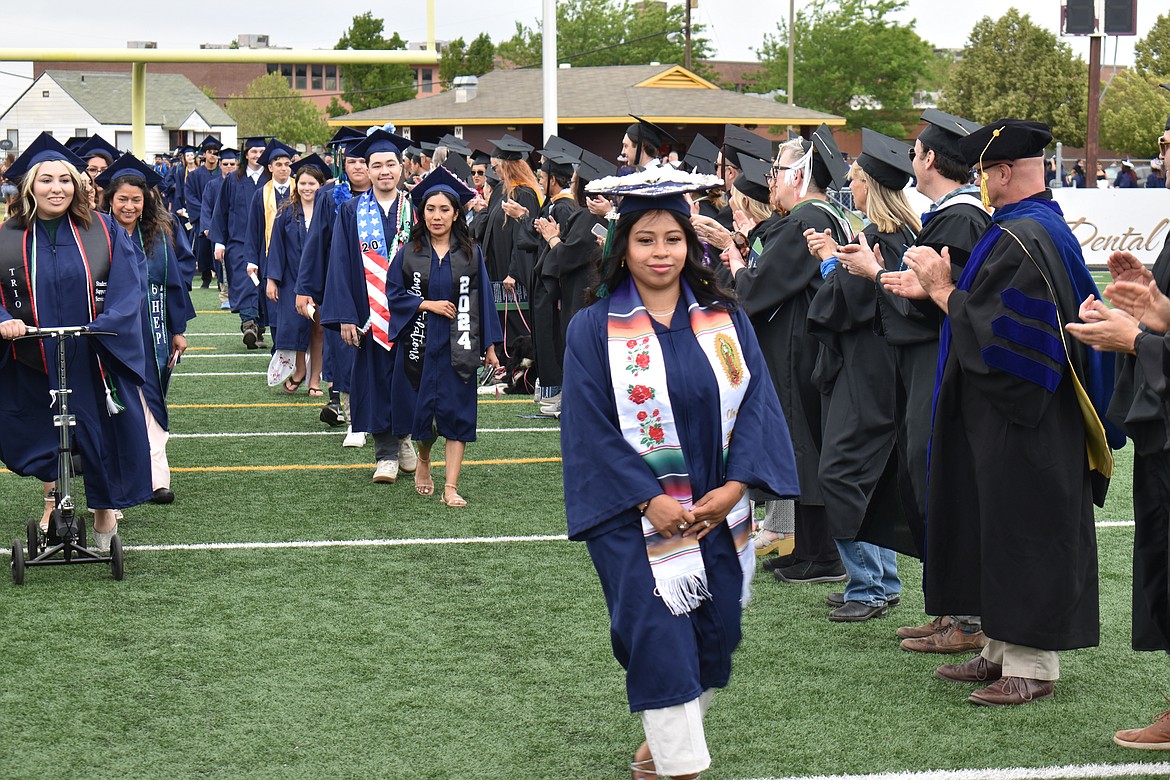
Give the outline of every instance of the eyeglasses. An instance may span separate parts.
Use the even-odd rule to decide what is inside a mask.
[[[1163,137],[1159,137],[1157,142],[1161,153],[1165,153],[1170,147],[1170,139]]]
[[[774,165],[765,175],[765,180],[769,183],[776,179],[779,173],[786,171],[793,170],[793,166],[786,166]]]
[[[911,147],[908,150],[908,157],[910,161],[916,160],[916,152],[915,148]]]
[[[95,166],[88,166],[85,170],[90,176],[102,173],[106,169]]]

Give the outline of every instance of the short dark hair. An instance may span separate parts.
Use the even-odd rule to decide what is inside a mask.
[[[929,151],[935,154],[934,166],[941,176],[947,179],[966,184],[970,178],[970,167],[940,152],[919,138],[919,142],[922,146],[924,153]]]

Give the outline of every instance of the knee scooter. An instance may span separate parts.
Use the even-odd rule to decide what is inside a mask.
[[[69,413],[68,398],[72,391],[68,389],[66,361],[66,342],[77,337],[115,334],[93,331],[84,326],[28,328],[26,335],[18,338],[57,339],[57,389],[49,391],[57,410],[53,422],[59,433],[58,456],[58,476],[55,486],[55,507],[51,514],[47,530],[41,531],[37,520],[28,520],[27,529],[28,558],[21,540],[13,540],[11,565],[13,581],[18,585],[23,585],[26,567],[91,563],[109,563],[115,580],[122,580],[124,575],[123,553],[119,535],[113,534],[109,555],[102,555],[86,547],[86,532],[84,519],[77,515],[71,491],[73,429],[77,418]]]

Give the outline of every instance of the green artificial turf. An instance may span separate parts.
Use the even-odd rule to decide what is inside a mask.
[[[128,551],[125,581],[115,583],[102,565],[30,569],[23,587],[0,581],[0,777],[502,778],[626,779],[629,756],[642,738],[638,719],[627,712],[622,671],[610,653],[604,601],[584,545],[561,541],[295,549]],[[919,563],[902,557],[903,601],[887,618],[857,625],[828,623],[824,598],[836,585],[783,585],[764,575],[757,578],[731,686],[718,694],[707,720],[713,763],[706,780],[896,771],[1157,761],[1162,755],[1123,750],[1109,741],[1115,729],[1148,724],[1168,691],[1165,656],[1129,650],[1132,527],[1100,528],[1102,647],[1064,654],[1056,699],[1016,709],[978,709],[964,700],[973,687],[936,681],[930,671],[945,658],[903,653],[893,629],[923,621]],[[173,439],[169,448],[176,504],[128,509],[120,530],[126,544],[440,538],[564,534],[560,466],[557,462],[482,464],[476,461],[558,458],[559,436],[537,431],[483,434],[469,447],[460,489],[471,505],[459,511],[415,495],[408,476],[389,486],[371,484],[373,448],[341,449],[341,435]],[[291,399],[256,376],[176,378],[173,405],[298,402],[302,406],[237,409],[175,408],[172,432],[326,431],[304,391]],[[40,510],[37,484],[0,473],[0,532],[22,538],[24,520]],[[555,421],[524,419],[534,405],[485,403],[480,406],[480,428],[556,427]],[[1100,520],[1129,520],[1130,455],[1125,450]],[[184,360],[182,372],[262,370],[263,358]],[[192,345],[215,345],[222,354],[247,354],[238,338],[193,335]],[[192,322],[192,330],[226,332],[236,327],[233,317],[207,314]],[[182,471],[272,465],[353,466],[298,470]],[[196,289],[198,309],[211,309],[214,296]]]

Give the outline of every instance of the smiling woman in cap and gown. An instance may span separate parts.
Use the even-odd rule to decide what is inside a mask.
[[[0,338],[5,339],[0,359],[0,458],[13,472],[49,483],[57,480],[58,432],[53,423],[50,389],[56,389],[56,341],[15,340],[29,326],[82,326],[115,334],[75,339],[69,348],[70,413],[77,417],[72,442],[82,462],[88,507],[95,511],[94,543],[105,550],[117,529],[114,511],[151,500],[149,447],[139,391],[147,370],[142,333],[144,282],[140,274],[141,250],[109,218],[89,210],[79,198],[81,160],[46,134],[41,134],[5,173],[12,180],[20,179],[20,192],[0,233]]]
[[[638,780],[664,775],[692,779],[711,764],[702,721],[716,690],[730,680],[731,656],[741,638],[740,618],[755,567],[747,486],[759,486],[783,496],[799,491],[788,432],[751,324],[703,263],[703,249],[689,222],[690,205],[680,192],[706,188],[713,176],[680,182],[672,192],[639,189],[639,174],[593,182],[596,190],[624,195],[596,300],[576,316],[569,327],[561,421],[565,498],[569,538],[586,542],[607,601],[613,654],[625,669],[630,711],[641,713],[647,740],[636,753],[631,769]]]

